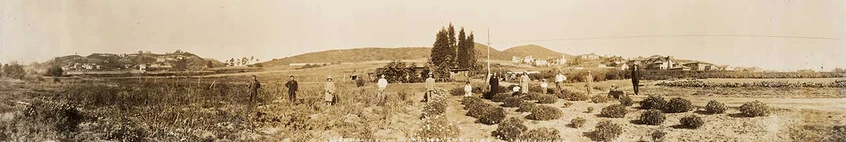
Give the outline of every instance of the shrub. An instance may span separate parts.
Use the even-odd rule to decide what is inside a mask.
[[[686,128],[695,129],[701,127],[704,123],[704,122],[700,117],[693,115],[688,115],[690,116],[686,116],[680,119],[681,126],[685,127]]]
[[[611,141],[615,139],[621,135],[623,131],[622,127],[620,125],[612,123],[612,122],[608,120],[604,120],[604,121],[599,122],[596,127],[596,130],[592,133],[594,140],[599,141]]]
[[[531,111],[531,114],[527,116],[528,119],[537,120],[551,120],[560,118],[563,115],[561,111],[557,108],[549,106],[541,105],[539,105]]]
[[[574,128],[578,128],[582,127],[586,123],[586,119],[579,117],[572,119],[571,122],[571,126]]]
[[[506,93],[502,93],[494,95],[492,99],[491,100],[495,102],[501,102],[505,101],[506,98],[511,97],[512,97],[512,94]]]
[[[654,131],[651,135],[652,139],[657,142],[658,141],[662,141],[664,136],[666,135],[666,132],[660,131],[661,130],[658,130]]]
[[[423,117],[428,117],[434,115],[439,115],[444,113],[446,109],[447,105],[445,101],[432,101],[425,106],[422,113]]]
[[[465,94],[465,92],[463,86],[462,87],[458,87],[456,88],[450,89],[450,94],[454,96],[461,96]]]
[[[445,115],[434,115],[430,117],[425,117],[422,119],[424,124],[418,131],[415,136],[416,138],[431,139],[435,138],[440,139],[445,139],[454,138],[458,136],[460,131],[457,126],[452,124]]]
[[[4,75],[10,78],[17,79],[22,79],[26,76],[26,72],[24,69],[23,65],[22,65],[15,63],[10,63],[12,64],[7,64],[2,68]]]
[[[556,103],[558,100],[558,98],[554,96],[550,95],[541,95],[538,100],[538,103],[545,104],[549,104]]]
[[[506,116],[505,110],[501,107],[491,106],[484,109],[482,115],[476,120],[480,123],[490,125],[497,124],[501,122]]]
[[[475,108],[484,103],[481,99],[482,98],[476,97],[467,97],[463,99],[461,103],[463,105],[465,105],[464,109],[469,110],[472,108]]]
[[[639,121],[644,124],[651,125],[660,125],[665,120],[665,116],[664,115],[661,111],[654,109],[650,110],[649,110],[641,114]]]
[[[543,88],[537,85],[531,85],[529,88],[529,92],[532,93],[545,93],[546,90],[543,90]]]
[[[640,108],[645,109],[660,109],[667,103],[664,99],[663,97],[655,95],[651,95],[649,96],[640,102]]]
[[[770,114],[770,110],[768,106],[768,105],[756,100],[757,101],[750,102],[743,104],[740,108],[741,113],[749,117],[767,116]]]
[[[663,108],[664,111],[670,113],[679,113],[691,111],[693,108],[693,107],[692,103],[688,100],[681,98],[678,97],[671,99]]]
[[[833,127],[833,130],[825,140],[825,141],[830,142],[842,142],[846,141],[846,125],[837,125]]]
[[[633,103],[633,99],[632,99],[628,96],[622,96],[619,100],[620,104],[624,105],[625,106],[632,106],[634,102]]]
[[[601,110],[600,115],[605,117],[616,118],[624,118],[627,112],[626,108],[622,105],[617,104],[615,105],[611,105],[606,107]]]
[[[605,103],[609,101],[611,99],[603,95],[596,95],[592,97],[591,98],[591,102],[596,103]]]
[[[531,92],[526,95],[524,95],[523,94],[522,99],[527,100],[538,100],[545,94],[534,93],[536,92]]]
[[[506,107],[518,107],[525,101],[519,97],[509,97],[505,99],[503,106]]]
[[[573,103],[571,102],[566,102],[564,103],[563,104],[564,109],[565,108],[573,105]]]
[[[519,118],[513,117],[512,117],[500,123],[496,130],[492,132],[492,136],[497,138],[501,140],[512,141],[517,140],[519,137],[523,132],[528,130],[528,128],[523,124],[523,120]]]
[[[568,100],[573,101],[585,101],[589,99],[590,98],[586,93],[578,92],[572,92],[572,94],[569,94],[567,97]]]
[[[527,102],[523,102],[516,111],[519,112],[530,112],[536,108],[538,106],[534,103]]]
[[[705,105],[706,112],[713,114],[719,114],[724,113],[727,108],[726,107],[724,104],[719,102],[715,100],[710,100],[706,106]]]
[[[549,128],[543,127],[545,128],[540,128],[531,130],[523,134],[520,138],[521,141],[559,141],[561,136],[560,135],[558,130],[557,129]]]
[[[594,109],[593,107],[588,107],[586,113],[592,113]]]

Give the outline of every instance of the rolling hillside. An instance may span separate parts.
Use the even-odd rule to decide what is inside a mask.
[[[523,57],[531,55],[535,57],[534,58],[538,59],[553,58],[559,58],[563,55],[567,56],[568,58],[572,57],[572,55],[560,53],[541,46],[531,44],[529,45],[525,45],[514,47],[504,50],[505,54],[513,56]]]
[[[401,48],[360,48],[350,49],[332,50],[317,52],[313,52],[269,61],[261,64],[264,66],[271,66],[286,65],[294,63],[338,63],[361,62],[373,61],[394,60],[424,59],[429,57],[431,53],[431,47],[403,47]],[[494,49],[483,44],[476,43],[474,47],[478,54],[476,55],[480,58],[486,58],[488,48],[490,48],[491,55],[491,59],[496,60],[510,60],[511,56],[501,51]]]

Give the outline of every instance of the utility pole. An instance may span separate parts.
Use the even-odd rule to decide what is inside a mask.
[[[486,43],[488,47],[487,50],[487,74],[488,78],[484,81],[490,81],[490,78],[492,78],[491,74],[490,61],[491,61],[490,56],[490,49],[492,48],[491,45],[492,43],[490,41],[490,31],[488,27],[487,29],[487,43]]]

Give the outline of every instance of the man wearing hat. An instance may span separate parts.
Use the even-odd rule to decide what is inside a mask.
[[[420,102],[427,102],[430,95],[434,93],[435,89],[435,79],[434,79],[432,74],[429,74],[429,77],[425,80],[426,92],[424,96],[424,100]]]
[[[292,104],[295,103],[296,98],[296,94],[298,90],[298,83],[293,75],[292,76],[291,74],[290,79],[284,86],[288,88],[289,100]]]
[[[248,88],[249,88],[250,100],[251,104],[253,102],[254,98],[257,98],[258,93],[258,89],[259,89],[261,84],[260,83],[257,79],[257,77],[256,75],[252,75],[252,80]]]

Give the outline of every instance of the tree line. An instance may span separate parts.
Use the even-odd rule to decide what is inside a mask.
[[[462,26],[456,38],[454,25],[451,22],[448,27],[443,27],[437,32],[435,41],[430,55],[429,64],[434,67],[434,75],[439,78],[448,78],[450,69],[461,69],[476,70],[480,68],[480,67],[477,63],[476,51],[474,49],[475,42],[474,41],[474,34],[471,30],[469,34],[467,34]]]

